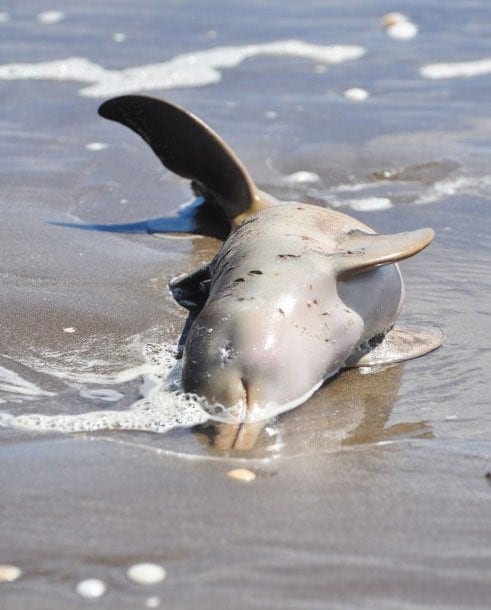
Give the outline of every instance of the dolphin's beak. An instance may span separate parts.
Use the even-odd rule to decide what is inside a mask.
[[[268,421],[260,421],[262,422],[235,424],[216,424],[215,429],[215,435],[213,439],[213,444],[215,448],[224,451],[228,450],[245,451],[252,449],[255,445],[259,436],[267,422]]]

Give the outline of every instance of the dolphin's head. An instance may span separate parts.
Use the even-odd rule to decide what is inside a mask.
[[[330,305],[325,298],[323,303],[300,292],[288,311],[288,303],[273,303],[271,307],[257,306],[225,305],[219,301],[207,304],[195,321],[186,342],[183,358],[182,384],[185,391],[204,397],[207,402],[206,408],[217,418],[226,421],[254,422],[272,417],[302,403],[329,377],[338,371],[357,343],[363,330],[363,321],[356,312],[348,308],[336,297],[336,290]]]

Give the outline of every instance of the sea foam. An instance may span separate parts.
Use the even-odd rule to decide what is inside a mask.
[[[107,97],[141,91],[157,90],[182,87],[198,87],[219,82],[222,78],[222,69],[235,67],[245,60],[261,55],[289,56],[305,58],[323,64],[334,64],[361,58],[365,53],[365,49],[359,46],[349,45],[317,45],[298,40],[283,40],[269,43],[234,46],[222,46],[178,55],[168,61],[117,70],[109,70],[84,58],[76,57],[37,63],[15,63],[0,65],[0,80],[18,80],[32,79],[80,82],[90,84],[79,91],[80,95],[88,97]]]
[[[430,79],[442,79],[459,78],[481,76],[486,75],[491,73],[491,57],[478,60],[461,62],[428,64],[420,69],[420,74],[424,77]]]

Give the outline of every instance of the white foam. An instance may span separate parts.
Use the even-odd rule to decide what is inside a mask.
[[[104,150],[108,148],[108,144],[103,142],[91,142],[87,144],[86,144],[85,148],[90,151],[99,151]]]
[[[134,582],[144,585],[151,585],[161,583],[166,577],[166,571],[162,566],[152,563],[140,563],[134,564],[127,569],[127,577]]]
[[[16,373],[0,366],[0,391],[23,395],[23,396],[30,397],[55,396],[56,394],[52,392],[48,392],[43,390],[31,382],[26,380]]]
[[[73,348],[62,352],[56,350],[42,349],[37,352],[23,355],[19,360],[23,365],[71,384],[113,385],[127,382],[147,373],[149,367],[145,362],[141,362],[141,352],[146,341],[139,335],[132,336],[117,348],[115,344],[111,344],[109,351],[110,355],[106,358],[102,355],[108,351],[108,343],[111,339],[96,334],[85,338],[74,343]],[[138,363],[133,366],[123,368],[115,362],[124,362],[135,361],[135,355],[138,355]],[[149,331],[151,336],[160,334],[157,328]]]
[[[118,70],[109,70],[84,58],[70,58],[46,62],[21,64],[5,64],[0,66],[0,80],[29,79],[75,81],[90,84],[79,91],[81,95],[89,97],[107,97],[139,91],[158,90],[179,87],[195,87],[219,82],[222,78],[221,69],[235,67],[246,59],[262,55],[292,56],[299,57],[326,64],[335,64],[361,58],[365,53],[365,49],[359,46],[349,45],[316,45],[297,40],[284,40],[275,42],[249,45],[216,47],[209,49],[179,55],[165,62],[145,65]]]
[[[420,74],[424,77],[430,79],[437,79],[460,78],[479,76],[486,75],[491,73],[491,58],[485,58],[479,60],[449,63],[436,63],[423,66],[420,70]]]
[[[415,37],[418,33],[418,27],[413,22],[409,21],[402,21],[395,23],[387,28],[387,34],[393,38],[399,40],[409,40]]]
[[[301,170],[285,176],[285,181],[292,183],[314,183],[320,181],[320,176],[313,172]]]
[[[343,201],[344,205],[348,205],[351,209],[358,211],[376,211],[388,209],[394,206],[391,201],[388,197],[367,197],[369,198],[354,199],[348,200],[344,202]]]
[[[345,90],[343,95],[351,101],[364,101],[368,99],[369,95],[368,91],[361,88],[356,87]]]
[[[399,203],[408,203],[423,204],[437,202],[452,196],[466,194],[472,194],[487,198],[491,198],[491,175],[450,176],[432,183],[423,176],[420,180],[404,179],[403,175],[400,180],[394,179],[391,172],[383,172],[388,181],[378,180],[366,182],[339,184],[326,190],[311,187],[306,189],[306,193],[311,197],[323,201],[329,206],[336,208],[348,208],[359,211],[377,211],[387,209]]]
[[[0,24],[2,23],[6,23],[10,20],[10,16],[8,12],[4,11],[0,11]]]
[[[102,596],[106,593],[107,589],[107,584],[103,581],[99,579],[95,578],[91,578],[79,582],[76,587],[76,591],[78,595],[84,598],[89,599],[96,599]]]
[[[100,400],[108,402],[116,402],[125,396],[123,394],[117,391],[112,389],[101,388],[99,389],[91,389],[93,390],[82,389],[80,392],[80,396],[84,398],[95,400]]]
[[[139,377],[144,379],[139,391],[143,397],[132,404],[129,409],[107,409],[74,414],[49,415],[42,413],[16,415],[6,414],[2,419],[4,424],[14,428],[31,431],[71,433],[78,432],[92,432],[102,430],[136,430],[163,433],[178,427],[192,427],[211,420],[228,423],[253,422],[271,418],[304,402],[324,382],[323,378],[303,396],[287,404],[281,405],[271,404],[261,408],[248,409],[245,404],[238,404],[233,409],[214,404],[210,405],[204,399],[197,396],[184,393],[180,387],[181,363],[174,358],[175,348],[167,344],[157,344],[147,343],[142,348],[147,363],[138,369],[134,368],[128,370],[139,371]],[[122,396],[115,390],[104,388],[84,390],[80,393],[92,399],[113,400]],[[126,379],[129,371],[123,371],[113,377],[114,380]],[[65,376],[74,374],[65,372]]]
[[[161,433],[177,427],[190,427],[207,421],[209,417],[197,399],[179,391],[178,382],[180,375],[179,363],[174,358],[174,347],[167,345],[147,344],[143,348],[146,364],[111,375],[114,383],[139,377],[144,378],[140,390],[143,397],[131,405],[130,409],[122,410],[107,409],[70,415],[28,414],[10,417],[6,422],[11,426],[19,429],[39,431],[56,431],[64,433],[81,432],[91,432],[99,430],[140,430]],[[122,395],[115,390],[104,388],[87,390],[83,389],[80,393],[89,398],[95,398],[108,401],[119,400]],[[66,371],[62,374],[58,371],[57,376],[74,378],[73,372]],[[108,383],[107,376],[104,382]]]
[[[12,427],[12,421],[14,417],[13,415],[7,412],[0,411],[0,428],[8,428]],[[0,402],[4,403],[7,401],[0,401]]]
[[[361,183],[351,185],[347,184],[337,186],[322,198],[330,205],[335,208],[342,208],[347,207],[357,211],[377,211],[392,208],[393,204],[390,198],[385,196],[373,196],[353,198],[338,198],[338,196],[347,192],[355,193],[365,191],[370,191],[375,185]]]
[[[37,17],[38,22],[44,25],[49,25],[58,23],[64,19],[64,13],[60,11],[54,10],[50,10],[38,14]]]
[[[453,196],[464,193],[473,194],[477,194],[484,197],[491,197],[491,176],[462,176],[454,178],[435,182],[428,190],[415,200],[415,203],[422,204],[432,203]]]

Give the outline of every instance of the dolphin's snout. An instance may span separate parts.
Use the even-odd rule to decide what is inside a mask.
[[[247,380],[243,377],[240,378],[241,394],[241,398],[238,400],[242,400],[245,405],[247,405],[247,408],[251,407],[250,406],[250,398],[249,385]]]

